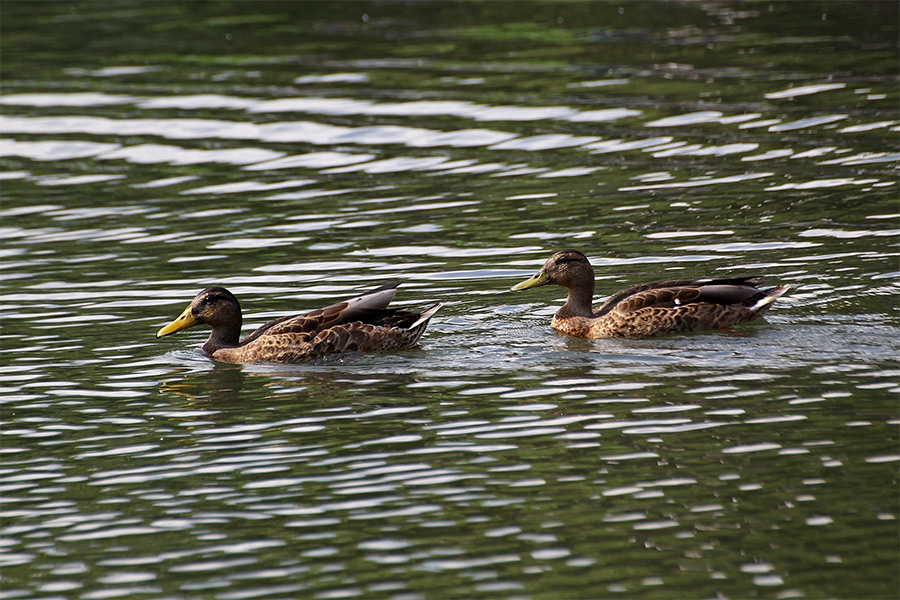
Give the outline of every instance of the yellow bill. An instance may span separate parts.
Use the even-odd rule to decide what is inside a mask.
[[[545,285],[549,283],[549,279],[543,270],[542,270],[529,279],[517,284],[510,289],[513,291],[517,291],[540,286]]]
[[[162,328],[157,333],[157,338],[162,337],[193,326],[197,324],[197,320],[193,317],[191,309],[191,304],[174,321]]]

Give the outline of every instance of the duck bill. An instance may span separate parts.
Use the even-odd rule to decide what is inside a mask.
[[[190,304],[174,321],[162,328],[157,333],[157,338],[159,338],[193,326],[197,324],[197,320],[193,317]]]
[[[542,286],[549,283],[549,279],[543,270],[542,270],[529,279],[521,282],[511,288],[512,291],[517,291]]]

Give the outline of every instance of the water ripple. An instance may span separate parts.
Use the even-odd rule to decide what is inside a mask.
[[[0,321],[2,325],[2,558],[5,596],[434,597],[663,595],[679,588],[704,596],[745,596],[763,588],[772,596],[886,596],[897,587],[881,560],[896,556],[897,513],[886,482],[895,478],[898,327],[890,306],[897,293],[896,211],[895,82],[883,69],[893,43],[871,9],[687,5],[533,5],[527,15],[503,3],[488,3],[478,17],[425,4],[295,11],[286,3],[254,7],[160,4],[151,9],[86,3],[73,12],[48,4],[4,13],[16,51],[3,54],[7,71],[29,75],[4,81]],[[158,341],[154,333],[204,287],[224,284],[244,303],[243,333],[273,318],[323,306],[392,280],[403,280],[398,305],[445,304],[416,348],[394,353],[344,356],[302,365],[222,365],[194,350],[208,334],[198,327]],[[793,287],[761,321],[722,330],[635,340],[565,338],[548,326],[566,292],[550,286],[518,295],[507,291],[562,246],[585,251],[595,268],[599,298],[643,281],[756,274]],[[154,22],[154,48],[180,48],[178,57],[154,49],[150,67],[133,62],[150,47],[138,35]],[[753,557],[716,543],[738,533]],[[78,42],[103,40],[103,64]],[[310,33],[300,41],[282,33],[295,20]],[[823,552],[792,552],[815,538]],[[833,566],[859,556],[848,571]]]

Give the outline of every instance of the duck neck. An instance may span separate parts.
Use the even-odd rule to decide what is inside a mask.
[[[592,277],[591,279],[578,286],[568,288],[568,297],[566,303],[559,310],[556,314],[557,318],[578,317],[593,318],[592,304],[594,289],[594,282]]]
[[[238,320],[225,324],[219,324],[213,328],[208,340],[202,345],[202,350],[211,356],[217,350],[224,348],[231,348],[239,345],[240,332],[242,323],[240,317]]]

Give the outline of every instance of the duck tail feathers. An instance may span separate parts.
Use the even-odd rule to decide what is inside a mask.
[[[752,311],[764,311],[774,302],[790,289],[791,285],[782,285],[766,290],[766,295],[749,308]]]
[[[441,308],[443,304],[439,302],[433,306],[422,312],[419,317],[408,329],[413,330],[422,325],[426,325],[433,315]]]

